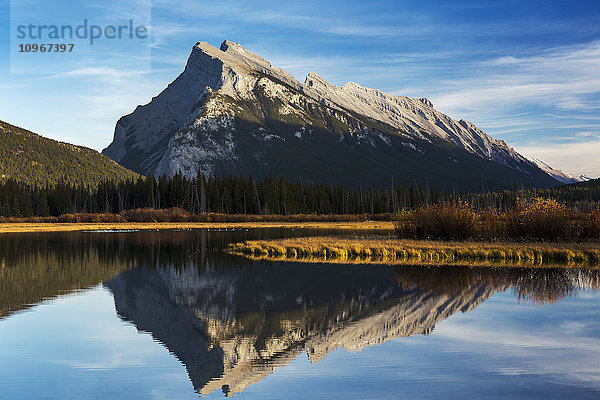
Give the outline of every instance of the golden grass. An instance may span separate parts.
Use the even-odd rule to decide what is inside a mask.
[[[309,237],[263,241],[256,240],[230,244],[227,251],[232,254],[242,255],[256,259],[279,260],[312,262],[408,264],[429,265],[433,264],[462,265],[545,267],[555,266],[568,267],[600,267],[600,249],[597,244],[587,243],[565,243],[559,244],[527,243],[438,242],[395,239],[372,239],[325,237]]]
[[[239,229],[262,228],[290,228],[299,229],[303,228],[316,229],[363,230],[393,230],[393,222],[377,221],[363,221],[361,222],[240,222],[236,223],[232,222],[217,223],[203,222],[161,222],[157,223],[151,222],[97,223],[0,223],[0,233],[33,232],[52,232],[102,230],[154,230],[177,229]]]

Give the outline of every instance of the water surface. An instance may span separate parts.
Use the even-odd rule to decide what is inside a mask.
[[[270,229],[272,230],[48,233],[1,235],[0,245],[0,398],[54,399],[73,398],[143,398],[188,399],[237,395],[241,398],[466,398],[600,398],[600,270],[448,267],[392,267],[380,265],[309,264],[253,261],[221,252],[230,241],[305,235],[314,231]]]

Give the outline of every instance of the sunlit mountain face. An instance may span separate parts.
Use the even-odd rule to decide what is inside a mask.
[[[393,179],[405,185],[419,184],[437,189],[471,191],[496,190],[524,187],[551,187],[559,185],[559,181],[503,141],[493,138],[468,121],[454,119],[438,111],[429,99],[396,96],[351,82],[338,88],[314,72],[308,74],[302,84],[287,72],[236,43],[225,40],[218,49],[206,42],[198,42],[193,48],[183,72],[148,104],[140,106],[117,122],[113,142],[102,152],[122,165],[144,175],[172,176],[178,173],[192,179],[200,173],[206,176],[243,175],[283,177],[292,181],[384,187]]]

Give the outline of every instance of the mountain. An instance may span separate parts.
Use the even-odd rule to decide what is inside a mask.
[[[568,174],[554,168],[542,161],[538,159],[534,158],[529,158],[529,160],[538,166],[538,167],[558,181],[563,184],[569,184],[589,181],[593,179],[584,175],[575,176],[572,174]]]
[[[103,180],[113,180],[118,181],[137,177],[137,174],[121,166],[109,158],[91,149],[45,138],[31,132],[4,122],[0,120],[0,182],[9,179],[36,185],[54,184],[60,181],[81,185],[94,185]]]
[[[547,187],[556,186],[560,183],[501,140],[495,140],[468,121],[457,121],[436,110],[428,99],[395,96],[350,82],[338,88],[311,71],[303,85],[285,71],[233,42],[224,41],[219,49],[200,41],[193,48],[184,71],[162,92],[147,105],[140,106],[117,122],[113,142],[102,152],[122,165],[142,174],[173,175],[180,171],[186,176],[235,174],[283,177],[293,181],[357,184],[382,187],[389,184],[391,178],[403,184],[462,190],[495,190],[534,186]]]

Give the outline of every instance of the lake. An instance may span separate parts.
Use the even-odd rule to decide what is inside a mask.
[[[38,233],[0,235],[0,399],[171,399],[220,398],[226,396],[267,399],[348,398],[417,398],[600,399],[600,270],[506,268],[443,266],[426,267],[255,261],[223,253],[223,248],[232,241],[326,234],[332,231],[270,229],[240,230]]]

